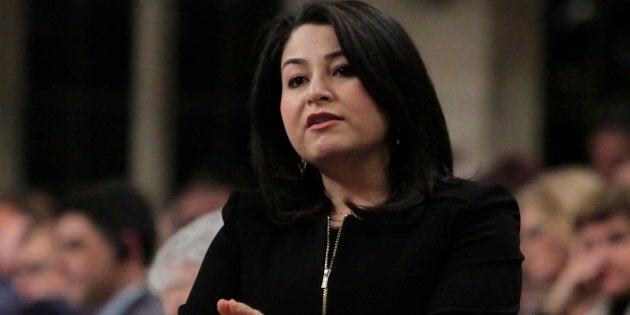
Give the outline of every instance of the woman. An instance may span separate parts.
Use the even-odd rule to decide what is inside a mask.
[[[521,255],[518,248],[519,211],[514,200],[503,188],[485,186],[452,178],[452,157],[445,121],[433,87],[417,51],[406,33],[394,20],[366,3],[349,1],[307,4],[296,17],[286,17],[277,21],[268,36],[255,77],[252,93],[254,158],[262,191],[233,193],[223,210],[225,224],[211,245],[186,304],[180,307],[180,314],[355,314],[468,312],[517,313],[519,300]]]
[[[596,172],[587,168],[572,166],[553,169],[542,174],[526,184],[515,193],[520,208],[521,218],[521,251],[527,257],[523,265],[523,285],[520,314],[524,315],[544,313],[543,308],[549,295],[549,290],[565,266],[574,235],[572,227],[576,214],[580,213],[585,206],[591,203],[600,194],[604,187],[604,182]]]

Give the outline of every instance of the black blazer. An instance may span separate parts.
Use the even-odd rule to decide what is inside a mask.
[[[410,224],[397,228],[374,224],[350,216],[345,221],[332,275],[329,281],[328,314],[422,314],[465,313],[514,314],[518,312],[521,283],[521,265],[523,257],[519,249],[519,216],[517,204],[508,191],[499,186],[486,186],[473,182],[450,178],[438,184],[432,197],[422,204],[422,213]],[[179,315],[217,314],[216,303],[221,298],[239,300],[267,314],[321,314],[322,296],[321,286],[326,238],[326,219],[284,227],[273,226],[266,218],[262,197],[258,191],[233,193],[223,210],[224,225],[211,244],[187,301],[179,310]]]

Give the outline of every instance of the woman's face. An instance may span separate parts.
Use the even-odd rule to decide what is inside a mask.
[[[357,78],[342,51],[332,26],[307,24],[294,30],[286,45],[281,58],[282,95],[280,104],[282,120],[290,142],[299,155],[307,161],[319,167],[328,162],[350,157],[371,158],[388,157],[389,152],[386,140],[388,120]]]
[[[566,258],[567,250],[555,234],[544,227],[542,218],[539,212],[544,210],[533,209],[539,205],[523,202],[521,205],[521,249],[525,257],[523,265],[524,275],[526,281],[533,285],[545,285],[553,281],[564,265]],[[561,231],[555,231],[558,235]]]

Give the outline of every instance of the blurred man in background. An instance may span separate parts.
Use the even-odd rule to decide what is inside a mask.
[[[17,257],[16,267],[11,279],[22,305],[19,315],[75,315],[83,313],[68,304],[66,291],[67,287],[66,279],[62,274],[56,260],[54,231],[54,227],[51,221],[46,220],[33,222],[21,241]]]
[[[630,159],[630,132],[626,129],[629,128],[615,125],[601,125],[594,129],[589,135],[587,143],[587,147],[589,159],[592,165],[601,175],[610,180],[614,180],[621,164]]]
[[[227,200],[231,192],[234,188],[231,184],[214,179],[212,176],[197,176],[187,181],[186,183],[163,213],[159,223],[160,231],[160,241],[164,241],[179,229],[197,218],[221,208]]]
[[[64,206],[56,227],[61,267],[68,280],[71,302],[98,315],[158,315],[163,313],[158,299],[149,292],[146,283],[146,270],[154,253],[156,235],[153,214],[147,203],[136,191],[120,183],[108,183],[91,187],[72,196]]]
[[[33,221],[43,219],[52,215],[53,200],[46,194],[38,191],[24,191],[18,192],[4,193],[0,198],[0,314],[5,315],[11,315],[16,314],[21,307],[19,299],[11,283],[10,278],[16,269],[19,252],[20,243]]]

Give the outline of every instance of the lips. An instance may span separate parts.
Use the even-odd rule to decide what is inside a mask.
[[[320,112],[318,113],[310,114],[307,118],[307,128],[309,128],[315,125],[323,124],[324,123],[329,121],[338,120],[343,120],[342,118],[338,116],[331,113],[325,112]]]

